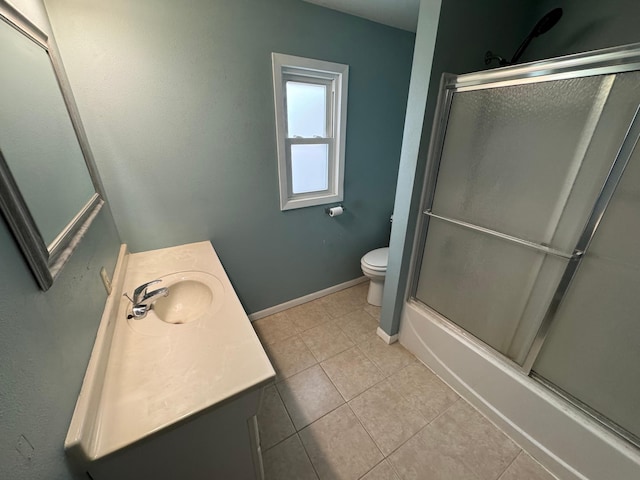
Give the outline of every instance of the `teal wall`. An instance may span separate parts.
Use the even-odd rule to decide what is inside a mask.
[[[99,275],[102,265],[112,275],[121,243],[109,208],[105,206],[96,218],[83,240],[50,289],[45,292],[40,290],[3,217],[0,214],[0,479],[7,480],[59,480],[73,478],[64,458],[63,444],[88,362],[106,299],[106,294]],[[24,15],[46,33],[51,32],[41,0],[13,0],[13,5]],[[24,453],[32,448],[30,459],[22,455],[15,446],[21,441],[32,446],[22,448]],[[51,191],[51,202],[57,197]]]
[[[54,31],[123,241],[135,252],[201,240],[212,241],[248,313],[254,312],[361,276],[360,258],[365,253],[388,242],[415,35],[297,0],[197,0],[186,2],[147,0],[45,0]],[[271,66],[271,51],[349,64],[350,68],[347,129],[344,216],[330,219],[322,206],[283,212],[279,210],[277,164]]]
[[[99,269],[104,265],[112,275],[120,244],[109,209],[105,207],[99,214],[80,245],[51,288],[46,293],[40,290],[6,224],[0,216],[0,478],[5,480],[32,479],[69,479],[71,475],[65,462],[63,445],[93,345],[106,299],[106,293],[99,275]],[[22,434],[33,447],[33,457],[29,460],[22,456],[15,447]]]

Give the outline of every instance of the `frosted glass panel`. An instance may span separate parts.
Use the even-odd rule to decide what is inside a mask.
[[[297,194],[321,191],[328,190],[328,145],[324,144],[303,145],[297,144],[292,144],[291,149],[292,193]]]
[[[292,81],[286,81],[287,137],[292,138],[297,136],[301,137],[312,138],[315,136],[322,137],[326,137],[326,86],[322,85],[294,82]]]
[[[545,281],[549,288],[555,288],[566,262],[557,258],[547,257],[542,253],[507,241],[432,218],[429,227],[416,295],[418,299],[505,355],[515,359],[521,356],[521,352],[510,352],[510,347],[526,310],[545,311],[550,295],[532,295],[542,265],[546,262],[552,267]]]
[[[455,93],[453,98],[433,205],[433,213],[458,219],[539,243],[551,244],[562,212],[579,176],[592,136],[607,100],[613,76],[582,78]],[[582,196],[577,203],[583,208],[572,213],[583,218],[568,240],[554,246],[565,249],[573,247],[598,192],[596,188],[579,192]],[[590,161],[611,164],[612,157],[587,157]],[[600,175],[600,186],[604,180],[606,169]]]
[[[640,148],[636,147],[634,154],[595,235],[591,245],[558,312],[556,319],[533,370],[592,408],[609,418],[640,438],[640,417],[638,410],[640,403],[640,288],[640,186]]]
[[[0,148],[47,246],[87,203],[95,191],[48,56],[44,50],[0,20],[0,84],[2,88],[0,95]]]

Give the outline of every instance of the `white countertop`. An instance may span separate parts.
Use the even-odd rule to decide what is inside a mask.
[[[67,440],[67,448],[80,448],[82,457],[89,461],[100,458],[191,416],[215,407],[247,391],[264,385],[273,380],[275,373],[210,242],[203,242],[130,255],[124,279],[123,291],[130,294],[139,285],[171,273],[183,271],[201,271],[214,275],[220,282],[218,305],[212,316],[201,321],[173,325],[162,322],[161,329],[144,330],[131,322],[159,321],[152,310],[144,320],[127,320],[131,303],[123,297],[117,306],[112,341],[101,386],[101,397],[95,412],[85,410],[84,414],[94,416],[94,425],[87,428],[87,419],[83,420],[82,434],[72,435],[73,421]],[[85,385],[101,383],[85,379]],[[83,414],[77,406],[74,416]],[[162,282],[149,289],[162,287]],[[121,296],[123,292],[115,292],[111,294]]]

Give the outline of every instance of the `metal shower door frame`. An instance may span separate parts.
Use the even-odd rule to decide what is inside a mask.
[[[640,43],[627,45],[492,70],[460,75],[443,74],[433,123],[421,200],[421,211],[414,239],[411,263],[408,299],[427,306],[416,298],[417,287],[427,234],[431,216],[452,223],[569,260],[522,365],[515,362],[474,336],[470,339],[479,347],[497,357],[525,375],[529,375],[562,302],[597,230],[599,224],[628,163],[632,153],[640,138],[640,104],[637,108],[620,147],[594,204],[588,219],[572,253],[554,250],[545,245],[538,244],[463,222],[434,214],[432,210],[440,164],[452,102],[455,93],[601,75],[609,75],[640,70]],[[452,321],[448,321],[455,331],[464,330]]]

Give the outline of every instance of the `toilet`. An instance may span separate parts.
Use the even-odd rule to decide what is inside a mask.
[[[361,267],[364,275],[370,279],[370,284],[368,292],[367,301],[370,305],[378,306],[382,305],[383,290],[387,267],[389,247],[385,247],[370,251],[361,258]]]

